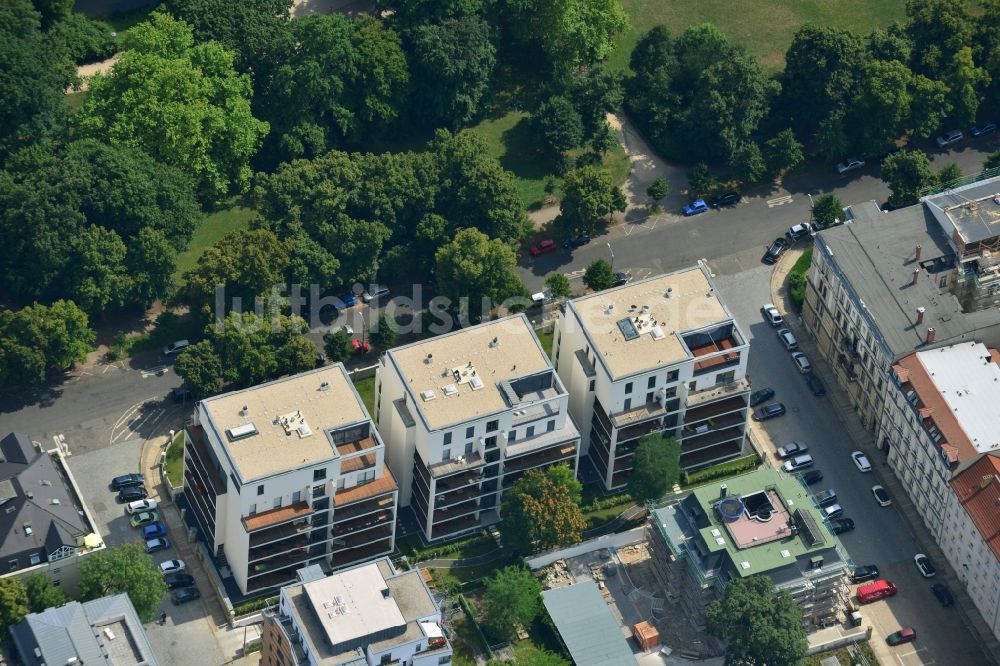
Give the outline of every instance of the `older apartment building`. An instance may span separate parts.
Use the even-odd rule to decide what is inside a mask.
[[[281,589],[277,607],[271,607],[264,613],[260,666],[447,666],[451,665],[452,649],[442,629],[439,610],[418,569],[397,573],[388,557],[378,561],[353,567],[328,576],[318,567],[311,566],[298,571],[298,581]]]
[[[192,424],[185,431],[184,483],[186,500],[209,552],[214,555],[225,584],[234,585],[242,595],[257,596],[296,579],[296,570],[312,563],[335,569],[392,552],[396,514],[397,485],[385,462],[385,447],[342,365],[336,364],[197,402]]]
[[[376,383],[376,422],[388,448],[389,463],[400,479],[400,505],[412,507],[425,541],[452,538],[498,520],[502,495],[525,471],[565,463],[576,472],[580,435],[568,413],[569,397],[526,317],[519,314],[389,350],[380,359]]]
[[[838,384],[846,390],[862,422],[883,448],[886,434],[880,426],[882,411],[890,386],[890,367],[902,357],[919,350],[975,339],[996,347],[1000,341],[1000,245],[1000,205],[994,199],[1000,180],[995,178],[922,199],[921,204],[883,213],[873,201],[846,208],[847,223],[816,234],[803,311],[803,322],[816,339],[821,355],[832,365]]]
[[[945,528],[940,541],[941,547],[994,636],[1000,639],[1000,452],[995,451],[987,454],[982,454],[964,464],[950,482],[952,491],[947,497],[944,519]]]
[[[564,315],[556,323],[552,360],[570,395],[570,412],[581,429],[583,448],[608,491],[626,486],[632,466],[631,459],[641,437],[654,431],[677,437],[682,444],[681,467],[693,469],[740,456],[748,449],[745,434],[750,386],[745,378],[750,345],[715,290],[706,266],[698,266],[621,286],[566,302]]]

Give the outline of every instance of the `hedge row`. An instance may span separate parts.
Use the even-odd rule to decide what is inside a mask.
[[[762,461],[757,453],[747,457],[692,472],[682,472],[682,484],[687,487],[711,480],[732,476],[756,469]]]
[[[632,498],[628,493],[624,493],[608,497],[596,499],[589,504],[581,508],[584,513],[606,509],[628,503],[634,503]]]
[[[813,248],[811,245],[803,253],[793,266],[788,276],[789,284],[789,295],[796,309],[800,312],[804,301],[806,290],[806,274],[811,263]]]
[[[233,612],[235,616],[242,616],[262,609],[269,604],[275,605],[279,602],[280,596],[274,596],[272,597],[255,599],[240,603],[233,606]]]

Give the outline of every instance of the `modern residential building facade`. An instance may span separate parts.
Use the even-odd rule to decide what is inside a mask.
[[[498,521],[502,495],[526,471],[564,463],[576,473],[580,436],[568,410],[569,397],[526,317],[518,314],[389,350],[380,359],[376,377],[376,424],[387,445],[389,464],[400,480],[400,505],[412,507],[423,539],[429,542],[456,537]]]
[[[607,491],[621,489],[628,483],[632,456],[642,436],[656,431],[680,439],[682,468],[690,470],[741,456],[747,451],[746,426],[750,387],[746,377],[749,343],[715,289],[708,267],[702,265],[654,277],[565,302],[564,314],[556,322],[552,355],[553,363],[570,394],[569,409],[582,434],[582,453],[588,456]]]
[[[979,455],[963,464],[950,483],[952,492],[948,493],[944,516],[944,530],[939,541],[943,551],[995,638],[1000,639],[1000,450]]]
[[[270,607],[264,612],[260,666],[450,666],[453,651],[442,629],[440,612],[418,569],[397,572],[388,557],[374,562],[357,566],[326,576],[319,567],[311,566],[298,571],[298,581],[281,589],[277,607]]]
[[[687,617],[704,628],[704,606],[723,595],[730,581],[757,575],[767,575],[778,589],[787,591],[801,608],[804,628],[827,627],[838,622],[845,609],[850,590],[847,579],[852,563],[807,489],[798,479],[770,469],[763,469],[697,488],[681,500],[652,511],[648,522],[648,541],[655,571],[671,602],[679,604]]]
[[[198,401],[191,424],[185,431],[184,485],[186,498],[209,552],[214,555],[224,580],[230,576],[242,595],[256,596],[294,580],[298,569],[313,563],[332,569],[366,561],[393,551],[397,493],[396,481],[385,463],[385,447],[342,364],[335,364],[250,388]]]

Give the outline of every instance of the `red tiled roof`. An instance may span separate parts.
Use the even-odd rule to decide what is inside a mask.
[[[950,483],[956,495],[985,541],[996,557],[1000,560],[1000,454],[985,454],[978,460],[953,478]]]
[[[920,362],[916,353],[912,353],[901,359],[894,368],[901,368],[908,372],[909,382],[920,398],[918,408],[928,409],[933,413],[932,420],[943,436],[943,441],[939,443],[946,452],[954,456],[953,460],[964,461],[977,455],[977,450],[952,413],[944,398],[937,389],[927,371]],[[950,444],[954,451],[949,451],[944,445]]]

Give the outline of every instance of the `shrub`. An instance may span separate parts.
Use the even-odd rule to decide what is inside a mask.
[[[582,507],[585,512],[601,510],[621,505],[627,503],[634,503],[632,498],[627,492],[613,496],[596,499],[586,506]]]
[[[274,605],[279,602],[279,595],[273,597],[263,598],[250,600],[233,606],[233,612],[235,616],[245,615],[262,609],[269,604]]]
[[[54,26],[52,32],[52,39],[62,46],[70,59],[77,64],[83,64],[99,61],[109,57],[117,50],[117,44],[111,26],[101,21],[91,20],[79,13],[72,13],[65,20],[61,21]]]
[[[733,476],[756,469],[760,464],[761,460],[758,454],[753,455],[733,461],[691,472],[682,472],[682,482],[686,487],[715,479]]]
[[[806,290],[806,274],[811,263],[813,248],[809,247],[803,252],[802,256],[798,259],[789,273],[789,295],[797,311],[801,311],[805,296]]]

